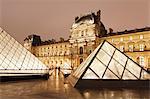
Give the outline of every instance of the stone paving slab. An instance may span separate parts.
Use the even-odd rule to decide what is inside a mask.
[[[140,90],[122,89],[98,89],[100,88],[94,89],[78,89],[74,88],[64,79],[63,75],[58,75],[60,76],[53,74],[55,75],[49,76],[51,77],[47,80],[40,80],[36,79],[32,80],[16,81],[6,82],[0,83],[0,99],[150,99],[150,94],[149,96],[150,90],[144,90],[138,89]],[[65,84],[64,82],[65,80]]]

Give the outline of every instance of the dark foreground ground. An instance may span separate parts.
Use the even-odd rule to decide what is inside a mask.
[[[36,79],[32,80],[14,81],[8,82],[4,82],[0,83],[0,99],[150,99],[150,89],[76,89],[71,86],[67,82],[62,75],[55,75],[55,73],[47,80],[38,80]],[[66,82],[64,85],[64,81]]]

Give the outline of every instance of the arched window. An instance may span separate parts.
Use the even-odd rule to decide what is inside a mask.
[[[80,65],[83,61],[83,60],[81,57],[80,61]]]
[[[62,61],[60,61],[60,64],[62,64]]]
[[[82,36],[84,36],[84,32],[82,30],[81,35]]]
[[[88,51],[91,53],[92,53],[92,50]]]
[[[83,54],[83,47],[80,47],[80,54]]]

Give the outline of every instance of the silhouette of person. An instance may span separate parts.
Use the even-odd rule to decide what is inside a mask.
[[[58,67],[58,74],[60,74],[60,67]]]

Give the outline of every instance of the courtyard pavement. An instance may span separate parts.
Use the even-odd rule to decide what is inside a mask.
[[[62,74],[54,73],[53,73],[48,80],[36,79],[30,80],[14,81],[8,82],[4,82],[0,83],[0,99],[150,99],[150,94],[149,96],[150,90],[146,90],[136,89],[137,90],[131,89],[98,89],[77,89],[72,87],[64,78]]]

